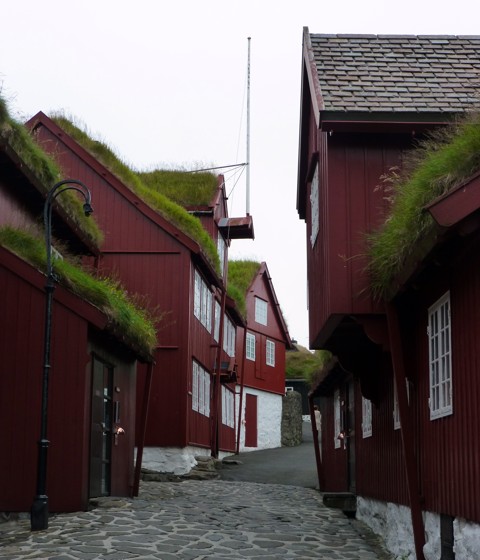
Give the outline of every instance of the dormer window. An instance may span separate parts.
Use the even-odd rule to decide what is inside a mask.
[[[255,296],[255,321],[258,323],[267,326],[267,302]]]

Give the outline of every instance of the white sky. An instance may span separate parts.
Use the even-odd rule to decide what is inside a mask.
[[[64,0],[15,0],[2,7],[2,31],[0,35],[0,89],[14,116],[23,120],[41,111],[63,110],[84,122],[94,136],[106,141],[122,158],[137,168],[186,165],[210,166],[243,163],[246,159],[246,109],[247,37],[251,37],[251,144],[250,173],[251,195],[250,211],[254,220],[256,241],[233,241],[229,257],[266,260],[291,336],[308,347],[308,328],[306,290],[305,225],[296,212],[296,195],[302,31],[306,25],[312,33],[438,34],[479,34],[474,0],[443,2],[436,0],[344,0],[340,2],[321,0],[203,0],[163,0],[84,0],[75,3]],[[232,176],[227,185],[230,195],[230,216],[245,215],[245,172],[237,182]]]

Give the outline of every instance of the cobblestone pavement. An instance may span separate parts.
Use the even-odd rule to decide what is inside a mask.
[[[15,559],[86,560],[126,560],[132,558],[169,560],[180,559],[271,559],[386,560],[391,558],[383,549],[378,539],[360,522],[346,518],[341,512],[325,508],[318,492],[312,489],[281,485],[212,480],[214,481],[142,482],[140,497],[133,500],[109,498],[100,500],[98,507],[88,512],[51,516],[48,531],[30,533],[28,519],[0,524],[0,559],[5,560]]]

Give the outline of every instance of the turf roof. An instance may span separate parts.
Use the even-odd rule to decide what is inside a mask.
[[[155,323],[149,312],[130,297],[119,283],[108,278],[98,279],[84,270],[69,257],[63,253],[64,259],[55,259],[53,264],[54,272],[60,283],[80,297],[88,301],[100,309],[108,318],[109,322],[107,328],[146,358],[151,358],[157,343]],[[9,226],[0,227],[0,244],[13,252],[33,266],[45,273],[46,269],[46,251],[44,241],[35,234],[13,228]]]
[[[240,311],[245,318],[246,315],[246,297],[249,287],[260,269],[261,263],[251,260],[233,260],[228,262],[228,293],[235,300]]]
[[[405,170],[399,174],[394,171],[387,178],[392,204],[389,214],[381,228],[369,236],[369,254],[372,292],[375,297],[388,299],[395,294],[397,281],[406,268],[425,257],[432,245],[439,230],[430,214],[423,209],[426,205],[467,179],[480,168],[480,113],[471,113],[462,120],[434,134],[408,155]]]
[[[195,178],[195,174],[176,172],[163,172],[141,173],[134,171],[126,164],[104,143],[90,137],[88,133],[81,129],[63,115],[52,115],[52,120],[115,175],[147,204],[165,219],[177,227],[201,246],[205,254],[218,272],[220,271],[220,264],[216,247],[212,239],[203,227],[200,220],[186,211],[180,204],[170,198],[164,191],[180,191],[179,183],[183,185],[181,190],[185,190],[190,185],[205,182],[212,185],[214,176],[209,174],[208,181],[203,177]],[[157,183],[158,178],[171,180],[171,185],[168,189]],[[182,183],[182,174],[184,175]]]
[[[24,126],[13,119],[9,114],[5,101],[0,96],[0,139],[9,146],[18,155],[38,181],[39,185],[45,194],[62,178],[59,167],[53,159],[46,155],[34,141]],[[56,203],[60,205],[79,228],[96,247],[100,246],[103,236],[94,218],[85,216],[83,209],[83,202],[73,190],[68,190],[56,199]]]

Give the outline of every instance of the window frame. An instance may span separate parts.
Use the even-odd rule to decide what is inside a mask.
[[[339,437],[341,432],[341,409],[340,396],[340,392],[338,389],[334,391],[334,401],[333,406],[334,404],[334,448],[338,450],[341,446],[341,442]]]
[[[246,359],[248,360],[255,361],[256,359],[256,339],[255,334],[252,333],[247,331],[246,334]]]
[[[275,367],[275,342],[271,340],[267,339],[266,342],[266,365],[271,367]]]
[[[267,326],[268,324],[268,302],[265,300],[255,295],[255,322],[262,325]]]
[[[452,368],[451,323],[451,309],[450,292],[448,291],[428,309],[428,326],[427,330],[428,338],[429,368],[429,398],[430,420],[436,420],[453,414],[453,377]]]
[[[315,166],[315,170],[312,179],[310,189],[310,200],[311,232],[310,241],[312,249],[315,245],[318,235],[319,231],[319,192],[318,169],[318,162]]]
[[[371,400],[367,399],[362,395],[362,435],[364,439],[370,437],[372,437],[373,433],[372,420],[372,405]]]

